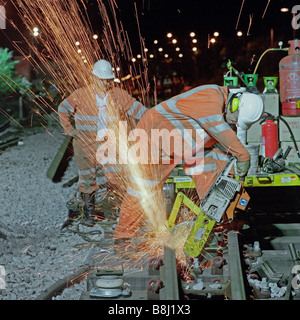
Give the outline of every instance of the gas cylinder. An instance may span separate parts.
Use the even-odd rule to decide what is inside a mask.
[[[265,120],[262,125],[262,154],[264,157],[268,157],[273,158],[274,155],[278,149],[278,128],[277,123],[275,123],[273,118],[270,117]]]
[[[288,42],[290,46],[288,51],[288,55],[281,60],[279,64],[280,88],[280,99],[282,106],[282,116],[300,116],[300,40],[295,39]]]

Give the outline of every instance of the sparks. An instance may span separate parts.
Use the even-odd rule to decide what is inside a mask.
[[[249,17],[249,24],[247,32],[247,36],[251,35],[250,34],[250,29],[252,24],[253,18],[253,14],[250,14]]]
[[[267,10],[270,3],[270,0],[268,0],[266,7],[262,16],[262,20],[263,19],[265,15]]]
[[[236,30],[237,30],[240,18],[241,14],[244,4],[245,0],[243,0],[242,3],[239,13],[239,14],[236,26]]]

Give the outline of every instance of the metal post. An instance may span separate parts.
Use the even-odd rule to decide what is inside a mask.
[[[23,118],[23,98],[21,95],[19,98],[19,120],[20,122]]]

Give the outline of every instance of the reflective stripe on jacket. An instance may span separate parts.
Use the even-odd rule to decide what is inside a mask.
[[[74,92],[68,97],[62,101],[58,108],[58,112],[62,126],[67,134],[68,134],[75,129],[89,135],[96,136],[97,128],[98,107],[96,101],[96,93],[101,97],[101,93],[95,92],[92,86],[88,86],[79,89]],[[137,120],[140,119],[147,109],[139,102],[134,98],[128,94],[125,90],[116,87],[109,90],[108,99],[108,104],[110,104],[112,110],[107,114],[108,126],[110,121],[120,120],[126,118],[126,114]],[[75,128],[72,124],[71,119],[74,115],[75,124]]]
[[[146,116],[142,118],[139,124],[139,128],[153,128],[161,130],[166,128],[171,132],[177,131],[177,135],[183,139],[183,145],[193,148],[204,138],[197,135],[197,130],[205,129],[204,139],[210,136],[210,141],[205,144],[205,147],[209,147],[217,142],[223,146],[230,153],[237,157],[238,161],[245,161],[250,159],[250,155],[237,137],[235,132],[231,128],[225,120],[223,116],[228,94],[228,88],[215,85],[200,86],[189,91],[176,96],[161,103],[147,112]],[[192,136],[186,133],[188,129],[192,130]],[[175,150],[170,150],[171,154]]]

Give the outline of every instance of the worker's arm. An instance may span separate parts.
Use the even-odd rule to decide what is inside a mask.
[[[238,161],[245,161],[250,160],[250,156],[247,150],[238,138],[236,134],[230,127],[227,122],[225,122],[224,118],[221,114],[217,114],[213,116],[208,118],[199,118],[199,122],[201,125],[208,133],[211,136],[224,147],[233,155],[237,158]]]
[[[113,94],[117,102],[118,102],[122,109],[124,113],[136,120],[139,121],[144,114],[148,109],[140,102],[138,101],[124,90],[119,88],[115,88]]]
[[[74,116],[74,109],[70,102],[67,100],[71,100],[69,98],[64,100],[60,103],[60,104],[58,108],[58,113],[60,120],[60,122],[64,130],[67,135],[73,135],[74,131],[75,133],[75,129],[73,126],[71,120],[73,114]]]

